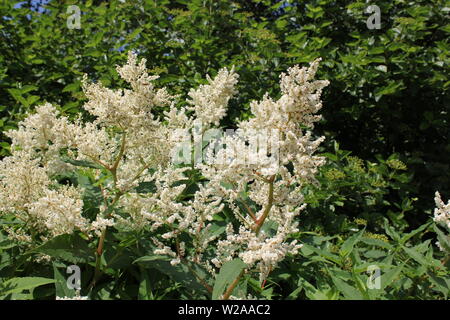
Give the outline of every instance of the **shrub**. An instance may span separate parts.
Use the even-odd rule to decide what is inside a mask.
[[[11,239],[47,255],[39,259],[52,259],[51,248],[63,241],[75,246],[74,241],[82,241],[85,248],[98,236],[95,273],[88,288],[93,291],[104,267],[103,253],[115,254],[106,238],[108,228],[114,227],[116,238],[133,233],[136,245],[143,246],[143,256],[138,256],[135,263],[152,265],[152,261],[170,261],[170,265],[186,264],[189,270],[214,298],[229,299],[243,274],[258,271],[261,284],[287,254],[297,254],[302,245],[289,238],[298,231],[295,219],[303,209],[301,189],[303,185],[313,182],[317,167],[323,164],[323,158],[313,155],[323,138],[313,139],[312,134],[301,127],[310,128],[321,118],[317,113],[322,106],[320,99],[322,89],[329,81],[313,81],[319,61],[314,61],[308,69],[296,66],[281,75],[281,97],[275,101],[266,94],[262,100],[251,102],[253,117],[239,123],[236,135],[226,135],[210,141],[204,139],[212,125],[217,126],[226,113],[228,100],[236,93],[235,86],[238,77],[233,70],[222,69],[214,79],[208,78],[207,84],[189,92],[188,106],[178,109],[165,88],[156,90],[152,83],[157,77],[148,75],[144,60],[138,62],[136,56],[130,53],[127,64],[116,69],[121,77],[129,83],[131,89],[111,90],[97,83],[88,84],[86,78],[82,84],[88,99],[83,108],[95,118],[92,122],[72,121],[60,115],[52,105],[45,103],[18,125],[20,129],[6,133],[12,140],[12,155],[0,162],[1,188],[0,211],[10,215],[17,224],[6,229]],[[204,155],[208,163],[192,162],[190,141],[181,135],[194,133],[194,147],[207,148]],[[161,120],[151,112],[154,108],[170,104],[170,109]],[[189,155],[179,164],[170,160],[186,150]],[[63,251],[55,256],[64,260],[67,252]],[[80,233],[86,239],[70,238]],[[210,284],[209,278],[215,279],[214,289]],[[202,127],[196,134],[199,120]],[[142,245],[138,239],[148,239]],[[91,255],[85,252],[87,261]],[[195,137],[200,134],[200,143]]]

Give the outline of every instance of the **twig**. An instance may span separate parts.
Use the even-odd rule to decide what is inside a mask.
[[[245,268],[244,271],[243,269],[234,281],[233,281],[227,289],[223,296],[222,295],[222,300],[228,300],[232,293],[235,288],[239,282],[241,278],[244,274],[245,272]]]

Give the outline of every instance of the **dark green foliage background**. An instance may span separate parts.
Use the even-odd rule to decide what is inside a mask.
[[[37,105],[46,101],[57,105],[63,114],[76,115],[84,102],[79,81],[84,73],[108,86],[122,86],[114,67],[125,62],[127,50],[134,50],[147,59],[147,67],[159,75],[158,84],[167,86],[172,93],[186,95],[189,89],[203,83],[205,74],[213,75],[222,67],[234,65],[240,76],[239,96],[231,102],[230,113],[223,125],[231,127],[236,119],[249,117],[249,100],[261,98],[265,92],[277,96],[279,74],[294,64],[305,64],[320,56],[323,60],[317,78],[330,80],[331,84],[324,91],[323,121],[315,128],[315,134],[327,136],[321,151],[328,158],[328,164],[322,168],[319,177],[320,189],[310,188],[304,190],[310,207],[301,219],[304,230],[333,235],[345,234],[355,227],[355,218],[363,218],[367,223],[367,230],[376,234],[386,234],[385,221],[399,232],[409,232],[428,221],[434,207],[433,194],[438,189],[445,200],[450,198],[449,49],[449,5],[445,0],[387,0],[375,2],[381,8],[381,29],[369,30],[366,25],[366,1],[330,0],[284,1],[269,0],[233,1],[192,0],[80,1],[58,0],[43,4],[38,1],[24,1],[21,8],[13,8],[18,1],[2,0],[0,4],[0,132],[11,129]],[[67,7],[73,4],[82,8],[81,29],[70,29],[66,27]],[[2,132],[0,156],[8,155],[9,142]],[[310,290],[303,298],[318,297],[329,289],[325,286],[321,294]],[[392,159],[400,159],[409,169],[396,168]],[[415,292],[404,291],[405,298]],[[435,239],[429,233],[425,238]],[[424,292],[422,298],[431,298]]]

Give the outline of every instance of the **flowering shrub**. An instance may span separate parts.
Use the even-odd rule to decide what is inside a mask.
[[[19,129],[6,133],[12,140],[12,154],[0,163],[0,212],[14,215],[18,224],[5,228],[10,237],[31,248],[62,235],[78,232],[91,242],[99,238],[96,252],[97,268],[90,288],[95,285],[102,266],[101,262],[108,228],[121,232],[139,232],[153,243],[147,255],[161,255],[169,257],[171,266],[184,262],[202,268],[214,278],[219,270],[229,262],[239,270],[237,277],[224,294],[223,298],[229,298],[238,280],[245,273],[258,271],[261,283],[287,254],[297,254],[302,245],[289,237],[298,231],[296,218],[305,207],[300,189],[306,183],[314,182],[314,175],[324,159],[313,154],[323,138],[314,139],[308,130],[320,117],[317,113],[322,106],[319,95],[329,81],[313,81],[319,61],[314,61],[309,68],[294,67],[281,75],[281,97],[275,101],[267,95],[251,104],[252,118],[238,123],[237,134],[220,138],[208,144],[207,156],[211,163],[194,162],[174,163],[173,158],[180,150],[180,136],[173,134],[181,129],[188,133],[196,130],[195,124],[201,121],[201,134],[219,123],[226,114],[228,102],[236,92],[237,74],[232,70],[222,69],[214,79],[208,78],[208,83],[190,91],[188,105],[177,110],[174,99],[165,88],[155,89],[152,83],[157,77],[147,74],[144,60],[138,61],[136,56],[130,52],[127,64],[116,69],[132,89],[112,90],[97,83],[90,83],[84,78],[83,86],[87,99],[84,108],[95,120],[86,122],[80,117],[72,121],[60,114],[55,107],[47,103],[19,124]],[[260,138],[259,143],[248,143],[253,134],[269,129],[270,134]],[[199,182],[190,191],[185,181],[194,173],[200,177]],[[152,111],[161,106],[170,106],[160,118]],[[212,291],[205,279],[199,279],[207,289]],[[270,139],[270,148],[264,145],[263,138]],[[213,292],[215,298],[221,297],[223,292]],[[89,197],[89,191],[95,193],[95,197]]]
[[[294,280],[287,287],[294,285],[287,298],[297,298],[302,290],[307,298],[372,298],[389,297],[415,286],[410,283],[396,283],[393,290],[389,287],[401,272],[412,273],[418,262],[424,266],[423,272],[410,277],[419,283],[424,274],[430,274],[432,293],[447,297],[448,280],[441,262],[427,241],[411,248],[407,242],[429,229],[429,223],[403,236],[386,224],[385,230],[395,243],[359,228],[347,238],[332,242],[335,237],[324,237],[314,230],[300,230],[299,217],[306,206],[305,191],[320,187],[316,177],[326,158],[315,154],[324,137],[315,138],[310,130],[320,118],[321,94],[328,81],[314,79],[320,60],[313,61],[308,68],[295,66],[280,75],[280,96],[276,99],[266,94],[261,100],[250,102],[252,117],[238,122],[233,133],[223,134],[219,125],[227,113],[228,101],[238,94],[236,87],[238,76],[233,69],[221,69],[215,77],[190,92],[185,104],[163,88],[154,88],[157,77],[148,75],[144,61],[129,53],[127,64],[116,69],[120,77],[128,83],[128,89],[113,90],[84,78],[83,89],[87,99],[83,109],[87,112],[73,119],[63,115],[51,104],[44,104],[20,123],[18,129],[5,133],[12,139],[11,154],[0,162],[0,218],[9,239],[0,238],[1,262],[9,266],[0,274],[9,280],[0,283],[0,297],[29,298],[39,294],[28,290],[55,282],[56,298],[96,299],[129,298],[151,299],[174,295],[173,291],[183,288],[177,298],[223,299],[272,298],[274,281]],[[373,262],[391,272],[375,290],[363,282],[371,279],[362,275]],[[82,268],[80,286],[68,291],[61,268],[73,263]],[[356,158],[348,157],[351,170],[364,174],[363,164]],[[331,180],[345,179],[345,174],[336,169],[325,172]],[[400,161],[391,158],[386,165],[399,170],[407,169]],[[439,203],[436,221],[441,221],[447,207]],[[284,272],[287,260],[297,272]],[[380,186],[379,178],[371,179],[374,188]],[[16,274],[27,274],[25,278],[12,278]],[[315,287],[311,282],[311,274],[315,276]],[[422,296],[429,297],[426,289]],[[348,286],[352,280],[355,288]]]

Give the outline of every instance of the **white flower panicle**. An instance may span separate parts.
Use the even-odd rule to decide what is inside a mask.
[[[433,220],[438,223],[444,226],[450,230],[450,200],[446,205],[442,200],[440,195],[438,191],[435,194],[435,201],[436,207],[434,211],[434,216]]]
[[[301,193],[301,187],[306,183],[314,183],[317,170],[324,162],[324,158],[313,155],[325,137],[313,139],[311,132],[302,130],[302,126],[312,128],[314,123],[321,118],[316,113],[323,107],[320,98],[323,89],[329,81],[313,81],[320,60],[316,60],[307,68],[294,67],[289,69],[287,74],[282,74],[280,83],[282,95],[278,100],[274,100],[266,94],[260,102],[251,102],[251,110],[254,116],[248,120],[240,122],[236,134],[223,137],[217,144],[226,146],[217,150],[212,147],[207,152],[208,164],[201,163],[196,166],[208,180],[208,187],[213,190],[213,194],[220,196],[241,224],[237,233],[229,226],[226,239],[219,239],[215,255],[207,269],[220,268],[225,262],[237,257],[241,258],[249,268],[256,266],[260,271],[261,282],[287,254],[297,254],[301,245],[287,239],[294,233],[298,231],[296,218],[305,207]],[[265,223],[274,225],[273,230],[265,231],[260,229]],[[256,145],[251,143],[252,139],[257,141]],[[293,170],[288,168],[293,165]]]
[[[192,105],[191,110],[194,110],[196,119],[201,120],[203,125],[207,126],[211,124],[218,126],[221,119],[226,115],[228,102],[233,95],[237,93],[235,86],[238,81],[238,76],[234,71],[234,67],[229,71],[224,68],[219,70],[217,75],[213,80],[207,75],[208,84],[202,85],[197,89],[189,91],[189,96],[193,99],[187,101]]]
[[[437,191],[436,190],[434,199],[435,201],[436,207],[434,211],[434,215],[433,220],[438,224],[444,227],[447,231],[447,235],[445,235],[449,240],[450,238],[450,201],[447,202],[447,204],[444,203],[439,192]],[[446,251],[443,245],[438,241],[437,240],[436,244],[439,249],[444,252]]]
[[[99,216],[97,216],[95,221],[92,222],[91,226],[91,230],[94,231],[97,236],[100,237],[103,231],[108,227],[114,226],[114,224],[115,224],[113,219],[106,219]]]
[[[86,76],[83,80],[83,89],[88,100],[83,107],[95,120],[84,123],[80,118],[73,121],[60,115],[54,106],[45,104],[37,108],[35,113],[20,123],[18,130],[7,132],[12,141],[12,155],[0,161],[0,214],[13,214],[24,223],[22,228],[8,228],[10,236],[21,241],[31,242],[80,231],[92,236],[103,237],[108,228],[149,232],[155,247],[155,253],[170,257],[172,266],[186,261],[202,265],[213,274],[227,261],[240,257],[247,265],[247,270],[258,269],[261,281],[289,254],[298,254],[301,245],[290,237],[298,231],[297,217],[305,207],[301,190],[306,183],[313,183],[318,167],[324,163],[324,158],[314,155],[324,137],[314,138],[309,130],[320,118],[321,94],[328,81],[313,80],[320,60],[315,60],[308,68],[292,67],[280,77],[281,97],[276,100],[265,94],[261,101],[254,101],[250,104],[253,117],[237,123],[238,129],[235,135],[226,135],[209,144],[205,156],[210,162],[186,166],[173,163],[173,155],[180,142],[191,134],[202,134],[213,126],[219,126],[227,111],[229,100],[235,95],[238,76],[233,69],[222,68],[214,78],[207,77],[208,83],[191,90],[185,107],[176,108],[176,97],[169,95],[165,88],[155,89],[154,81],[159,77],[148,75],[144,59],[139,61],[134,53],[129,53],[127,63],[116,70],[129,85],[130,89],[112,90],[99,83],[88,83]],[[83,189],[95,186],[101,196],[97,215],[93,219],[84,213]],[[86,176],[79,187],[58,183],[56,177],[76,170]],[[236,229],[230,222],[224,231],[219,221],[225,211],[235,218]],[[201,182],[185,185],[192,175],[199,177]],[[167,111],[156,116],[155,107],[167,107]],[[195,128],[199,121],[203,130]]]
[[[7,132],[6,135],[10,137],[12,141],[11,147],[14,148],[19,147],[31,155],[33,155],[39,152],[45,153],[50,151],[57,152],[57,146],[51,146],[48,142],[54,138],[55,133],[52,129],[57,121],[58,112],[55,107],[48,103],[47,103],[38,107],[35,114],[29,116],[19,124],[18,130],[12,130]]]
[[[152,83],[158,76],[148,76],[145,66],[145,59],[138,63],[136,56],[130,52],[126,66],[116,68],[121,77],[130,84],[132,90],[111,90],[99,84],[89,84],[85,76],[82,87],[88,99],[83,108],[95,117],[94,122],[84,122],[79,119],[73,121],[61,116],[55,107],[47,103],[37,108],[35,113],[20,122],[18,130],[6,132],[12,141],[12,155],[0,161],[0,213],[14,213],[30,230],[9,230],[12,237],[16,232],[17,238],[31,240],[30,234],[40,233],[40,237],[52,237],[60,234],[71,233],[75,230],[97,234],[107,227],[114,225],[114,220],[110,213],[108,217],[99,216],[90,223],[83,215],[83,202],[80,196],[81,190],[60,186],[54,178],[56,175],[76,170],[73,161],[83,161],[112,173],[112,178],[104,186],[103,194],[106,202],[115,196],[113,189],[119,190],[120,194],[126,194],[148,177],[148,169],[161,165],[166,166],[170,159],[170,150],[172,146],[166,143],[170,133],[151,112],[153,107],[172,104],[172,98],[165,88],[156,90]],[[119,197],[114,205],[121,206]]]
[[[28,214],[39,224],[43,224],[41,229],[45,229],[49,230],[52,237],[63,234],[69,234],[76,230],[87,231],[88,225],[88,221],[81,215],[83,204],[80,191],[76,188],[63,186],[58,190],[45,190],[45,195],[36,201],[28,205]]]
[[[142,59],[140,63],[137,63],[137,57],[131,52],[129,52],[127,64],[121,67],[116,67],[120,76],[131,85],[132,90],[113,90],[106,88],[100,84],[88,84],[86,75],[83,80],[83,87],[86,95],[89,100],[84,107],[88,112],[97,117],[98,124],[107,125],[118,125],[123,128],[130,127],[145,127],[153,124],[153,115],[151,111],[153,107],[160,106],[169,105],[172,100],[166,89],[155,90],[152,82],[158,78],[158,76],[149,76],[145,67],[146,60]]]
[[[13,156],[5,157],[0,163],[0,212],[13,212],[19,215],[26,209],[26,207],[44,195],[44,191],[51,183],[44,167],[39,166],[39,159],[29,159],[27,152],[21,151],[16,151]]]

